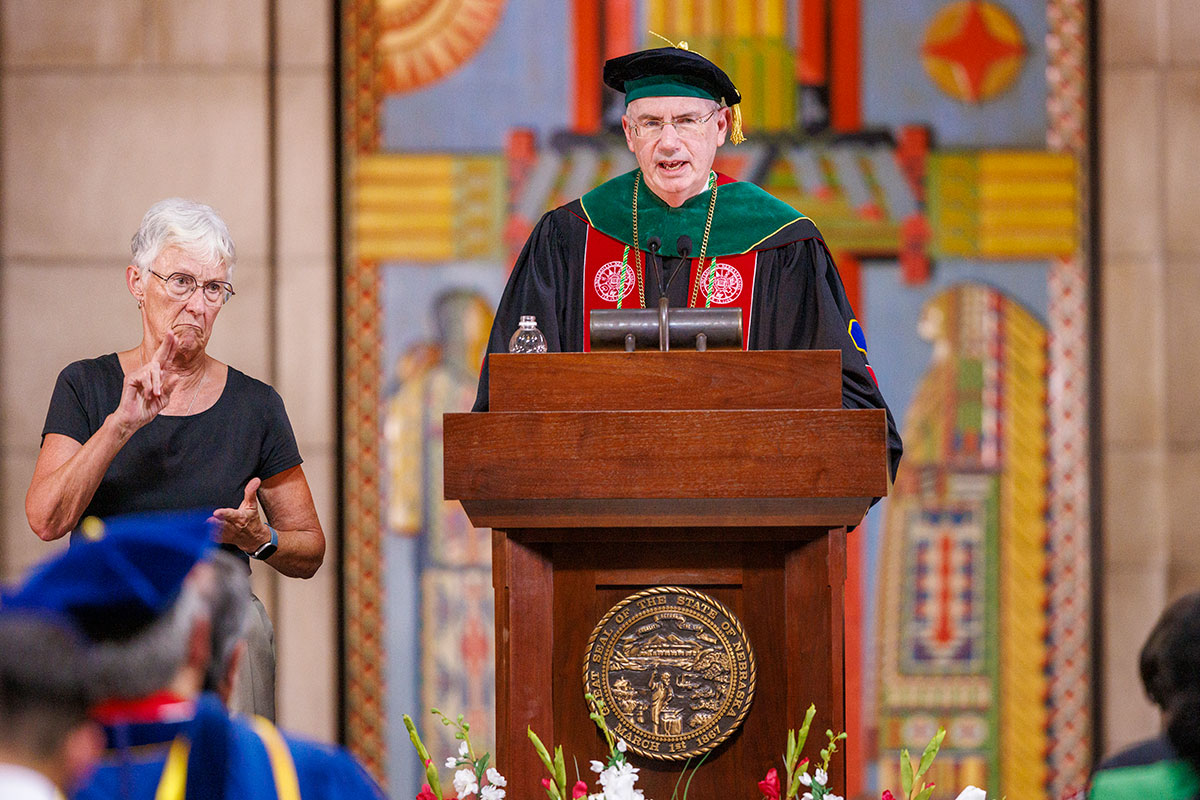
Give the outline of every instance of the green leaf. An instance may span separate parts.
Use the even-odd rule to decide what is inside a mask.
[[[679,787],[691,763],[691,756],[685,762],[683,768],[682,768],[678,777],[671,796],[671,800],[678,800],[678,795]]]
[[[810,726],[815,715],[815,704],[811,704],[807,710],[804,721],[797,734],[797,745],[796,752],[798,757],[802,751],[807,738]]]
[[[927,746],[921,758],[917,772],[914,779],[919,781],[929,768],[940,749],[941,745],[946,734],[945,729],[939,726],[938,730]]]
[[[788,734],[787,747],[784,762],[790,772],[798,760],[798,753],[796,747],[796,732],[789,729]]]
[[[934,788],[933,784],[929,786],[924,788],[919,792],[917,796],[914,800],[930,800]]]
[[[561,746],[556,746],[554,763],[555,765],[554,778],[559,787],[565,792],[566,788],[566,780],[565,761]]]
[[[432,763],[428,752],[421,740],[412,720],[408,715],[404,713],[402,720],[409,734],[410,739],[418,753],[431,789],[438,800],[442,800],[442,794],[436,768]]]
[[[683,796],[680,800],[687,800],[690,789],[691,782],[697,772],[712,751],[707,751],[701,758],[692,770],[686,784],[685,784]]]
[[[907,749],[903,749],[901,753],[901,786],[904,797],[908,798],[912,798],[913,778],[913,768],[911,759]]]
[[[553,763],[547,750],[535,732],[529,727],[527,731],[528,736],[533,744],[535,750],[548,772],[553,776],[555,771]]]

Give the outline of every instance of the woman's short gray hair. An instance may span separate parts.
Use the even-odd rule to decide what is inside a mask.
[[[180,198],[170,198],[157,202],[147,211],[137,232],[131,242],[133,264],[138,267],[143,282],[147,279],[149,270],[163,250],[169,247],[176,247],[203,265],[224,264],[227,279],[231,279],[236,259],[235,246],[226,224],[212,207],[205,204]]]

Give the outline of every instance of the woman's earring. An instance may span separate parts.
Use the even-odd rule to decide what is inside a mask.
[[[137,304],[137,308],[142,310],[143,306],[143,301],[138,299]]]

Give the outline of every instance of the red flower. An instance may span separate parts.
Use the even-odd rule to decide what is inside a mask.
[[[549,790],[551,783],[551,779],[547,777],[542,779],[541,783],[544,789]]]
[[[428,784],[423,784],[420,793],[416,796],[416,800],[437,800],[431,788]]]
[[[572,796],[573,800],[577,800],[586,796],[588,792],[587,784],[583,780],[578,780],[572,789]]]
[[[765,778],[758,783],[758,787],[763,796],[769,800],[779,800],[780,796],[780,785],[777,771],[773,766],[766,774]]]
[[[890,791],[885,789],[882,795],[881,800],[896,800]]]

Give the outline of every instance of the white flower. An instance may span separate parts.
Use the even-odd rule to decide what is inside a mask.
[[[814,782],[822,786],[827,785],[828,776],[825,770],[818,767],[815,771]]]
[[[483,787],[480,794],[480,800],[503,800],[505,793],[504,789],[498,787],[498,786],[489,784]]]
[[[845,799],[841,796],[830,793],[825,795],[824,796],[824,800],[843,800]]]
[[[465,757],[469,754],[469,750],[467,742],[463,740],[458,748],[458,752],[460,756]]]
[[[457,770],[452,781],[459,798],[464,798],[469,795],[478,793],[479,789],[473,771],[468,768]]]
[[[968,785],[957,797],[956,800],[986,800],[986,791],[978,788],[972,785]]]
[[[811,792],[806,792],[801,796],[801,800],[813,800],[813,796]],[[808,785],[810,784],[805,784]]]
[[[627,750],[627,746],[626,742],[622,739],[617,739],[617,750],[622,753],[625,753]]]
[[[489,784],[502,787],[507,786],[506,778],[493,767],[489,767],[486,772],[486,776]]]
[[[458,766],[458,759],[452,756],[446,758],[445,767],[448,769],[453,769]]]
[[[602,773],[605,769],[605,765],[601,762],[593,759],[590,763],[590,768],[593,772]]]
[[[802,784],[806,786],[812,786],[812,779],[806,771],[800,775],[799,779]]]
[[[604,769],[600,774],[598,781],[604,789],[603,796],[606,800],[644,800],[642,791],[634,788],[634,784],[637,780],[638,768],[634,767],[627,762],[623,762]]]

